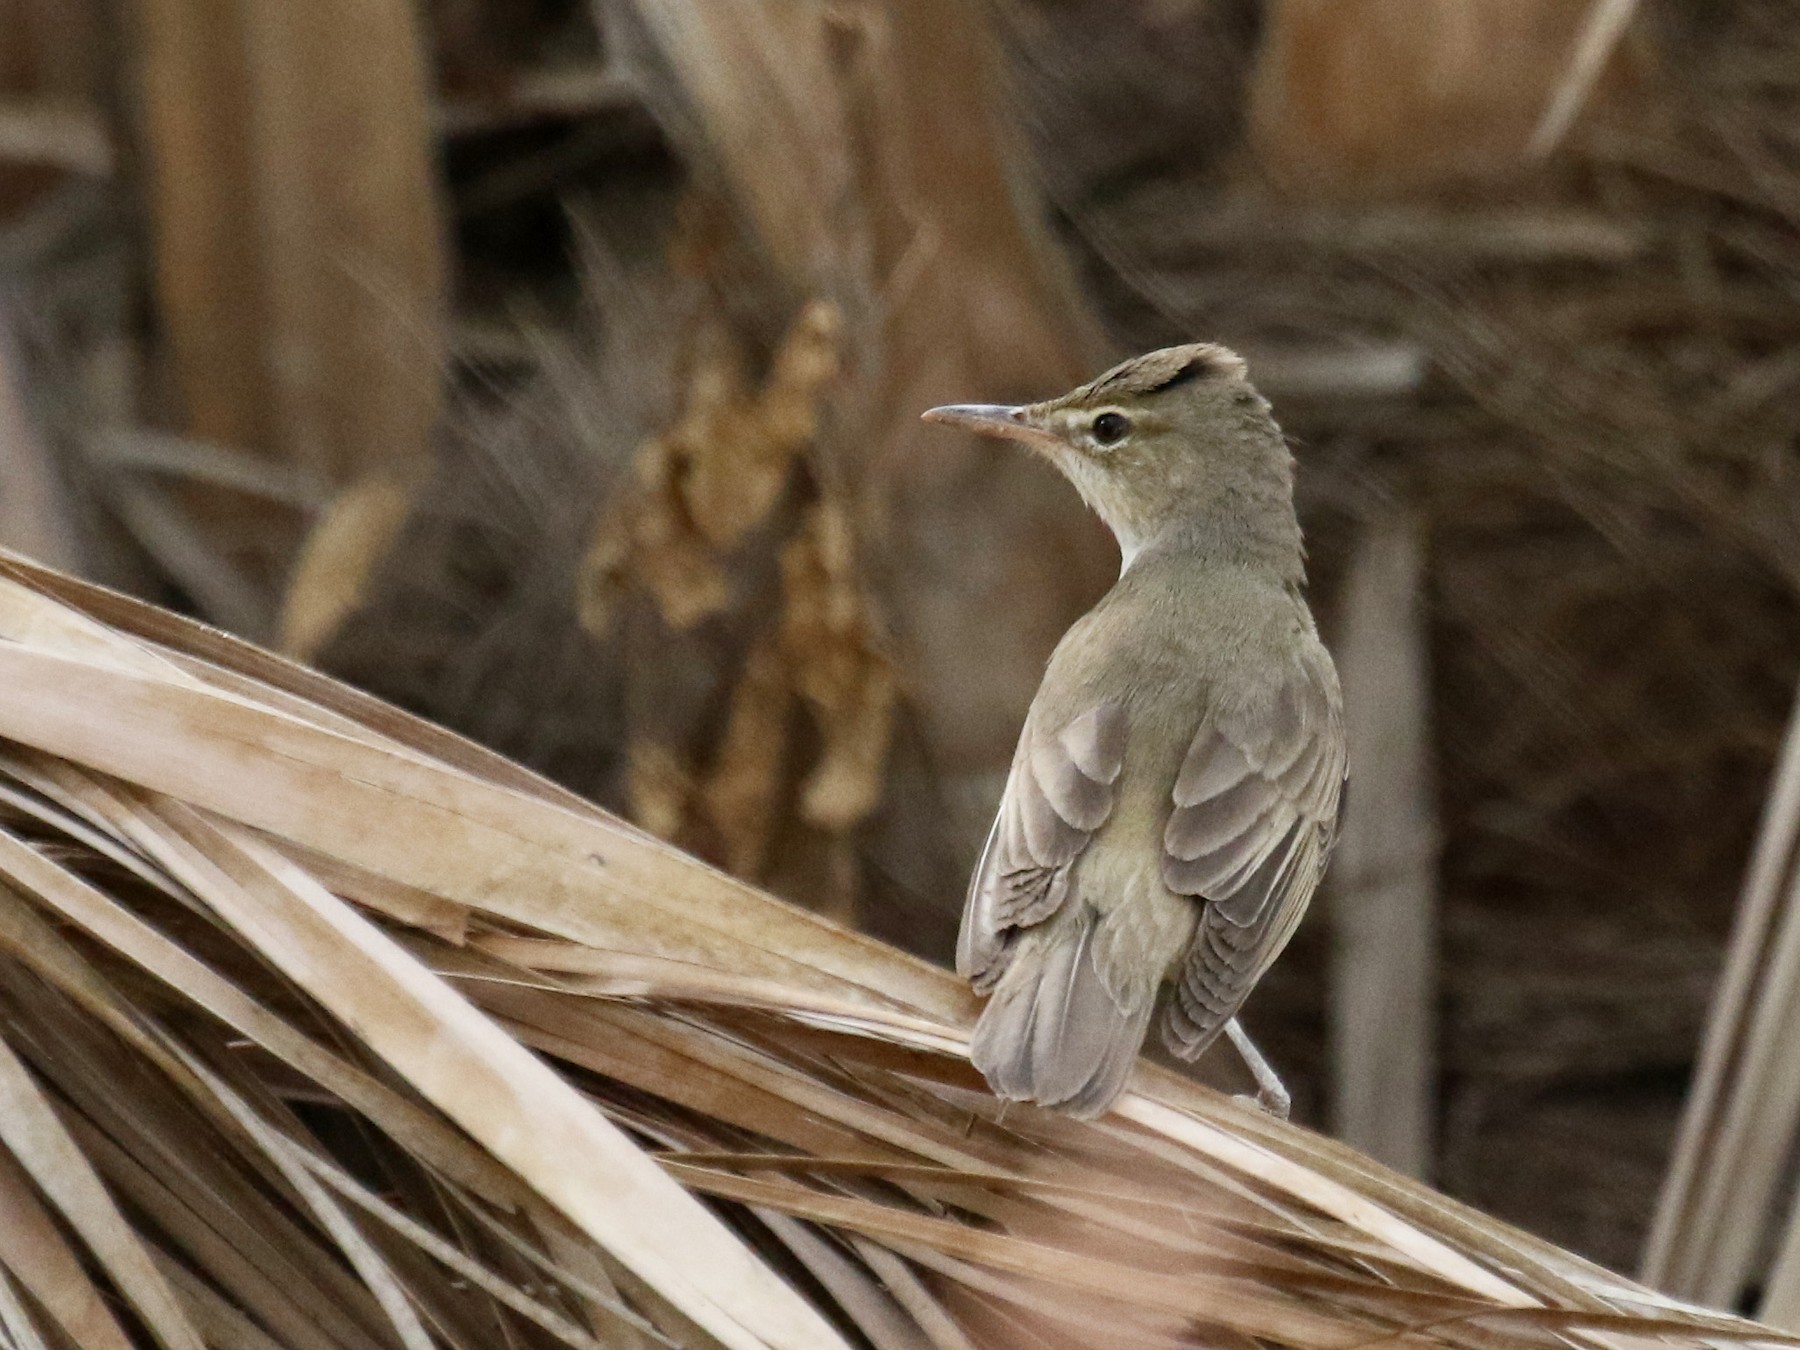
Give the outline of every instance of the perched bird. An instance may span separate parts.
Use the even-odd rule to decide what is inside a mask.
[[[958,971],[989,999],[974,1033],[971,1057],[997,1095],[1091,1116],[1104,1112],[1123,1089],[1166,979],[1173,985],[1162,1023],[1167,1046],[1190,1061],[1227,1030],[1271,1098],[1285,1098],[1234,1019],[1253,986],[1288,941],[1323,873],[1335,830],[1346,760],[1339,681],[1302,593],[1305,554],[1293,504],[1293,458],[1265,400],[1248,383],[1243,360],[1219,345],[1193,343],[1138,356],[1062,397],[1026,406],[962,405],[930,409],[925,419],[1021,442],[1050,459],[1112,530],[1123,555],[1120,580],[1059,642],[1027,715],[1001,803],[968,893],[957,953]]]

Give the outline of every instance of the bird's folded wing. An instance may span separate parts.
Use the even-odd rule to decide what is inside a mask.
[[[998,813],[971,882],[958,945],[957,968],[980,992],[989,989],[1004,971],[1012,937],[1019,930],[1045,921],[1059,909],[1067,895],[1070,866],[1111,811],[1125,746],[1125,719],[1117,704],[1102,703],[1059,726],[1043,725],[1034,713],[1023,731]]]
[[[1169,1040],[1176,1053],[1195,1054],[1213,1039],[1290,936],[1322,874],[1335,829],[1345,767],[1341,704],[1335,674],[1321,652],[1317,659],[1304,656],[1262,697],[1227,706],[1204,720],[1178,774],[1164,840],[1163,877],[1170,890],[1204,900],[1198,928],[1169,1009]]]

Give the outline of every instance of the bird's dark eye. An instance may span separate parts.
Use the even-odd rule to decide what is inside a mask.
[[[1102,413],[1094,419],[1091,432],[1098,443],[1105,446],[1116,445],[1128,435],[1132,427],[1131,420],[1122,414],[1110,411]]]

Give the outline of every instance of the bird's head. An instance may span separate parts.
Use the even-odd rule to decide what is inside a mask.
[[[1111,528],[1128,562],[1141,548],[1175,529],[1234,529],[1239,522],[1259,529],[1292,521],[1292,458],[1266,403],[1248,382],[1243,359],[1220,345],[1200,343],[1162,349],[1131,359],[1061,397],[1026,405],[949,405],[928,410],[923,419],[1023,443],[1051,460]]]

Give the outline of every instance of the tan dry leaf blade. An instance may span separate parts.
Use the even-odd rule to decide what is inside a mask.
[[[0,885],[0,1053],[5,1139],[70,1245],[69,1259],[0,1241],[0,1268],[33,1296],[0,1304],[41,1336],[95,1314],[89,1287],[130,1304],[167,1344],[376,1350],[425,1335],[444,1345],[828,1346],[855,1333],[880,1346],[1264,1346],[1341,1350],[1388,1341],[1462,1349],[1780,1342],[1778,1332],[1667,1300],[1392,1174],[1347,1149],[1144,1066],[1115,1114],[1092,1124],[992,1102],[965,1060],[972,1001],[956,979],[736,882],[475,748],[267,654],[23,562],[0,558]],[[432,903],[380,904],[397,893],[466,912],[466,944],[453,945]],[[0,1164],[0,1200],[28,1226],[32,1209]]]

